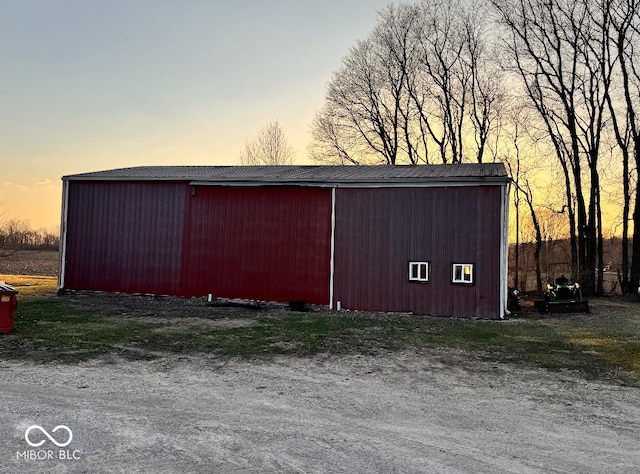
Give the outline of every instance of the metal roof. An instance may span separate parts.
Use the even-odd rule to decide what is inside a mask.
[[[509,178],[503,163],[473,163],[471,164],[415,165],[339,166],[150,166],[142,166],[85,173],[63,176],[62,180],[135,181],[189,181],[193,184],[255,184],[357,184],[430,183],[434,182],[483,181],[507,182]]]

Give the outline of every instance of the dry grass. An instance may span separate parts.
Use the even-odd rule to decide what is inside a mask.
[[[43,296],[56,294],[57,284],[57,277],[51,276],[37,276],[15,275],[8,275],[0,274],[0,280],[13,287],[19,291],[19,295],[24,296],[42,295]]]
[[[387,314],[314,311],[307,313],[292,312],[283,307],[266,307],[261,310],[207,305],[205,299],[133,296],[105,294],[72,294],[62,297],[56,296],[56,278],[7,275],[1,277],[20,291],[15,330],[12,334],[0,338],[0,357],[25,359],[40,362],[60,361],[69,363],[115,353],[134,358],[153,358],[172,353],[211,353],[229,357],[268,357],[279,354],[302,357],[318,353],[351,354],[369,354],[408,349],[456,348],[488,360],[542,367],[547,369],[576,371],[588,378],[604,379],[636,385],[640,383],[640,303],[618,298],[591,300],[591,314],[540,315],[530,310],[507,321],[464,320]]]

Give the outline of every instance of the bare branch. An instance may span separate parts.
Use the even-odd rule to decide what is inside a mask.
[[[260,129],[255,137],[246,140],[244,147],[240,154],[240,162],[244,165],[289,165],[293,163],[293,149],[289,144],[283,131],[278,121],[276,120],[268,123]]]

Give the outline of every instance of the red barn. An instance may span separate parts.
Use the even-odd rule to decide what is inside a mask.
[[[206,296],[285,302],[298,301],[340,309],[407,312],[423,315],[499,318],[505,314],[507,287],[507,220],[509,179],[502,163],[410,166],[280,166],[234,167],[187,166],[139,167],[63,176],[60,289],[189,296]]]

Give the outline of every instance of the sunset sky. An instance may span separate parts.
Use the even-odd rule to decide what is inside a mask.
[[[127,166],[176,164],[219,165],[238,164],[238,157],[245,139],[255,134],[267,121],[278,119],[295,150],[298,163],[305,164],[312,117],[322,104],[326,82],[357,39],[363,39],[376,24],[377,11],[391,1],[387,0],[153,0],[0,0],[0,125],[1,143],[0,210],[4,219],[29,220],[33,228],[59,226],[62,175]]]

